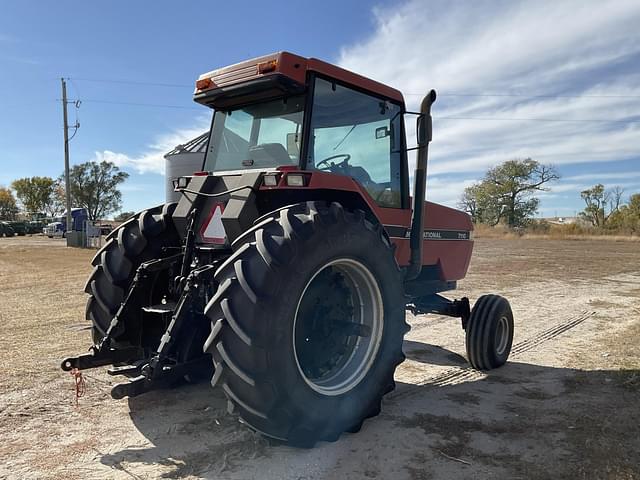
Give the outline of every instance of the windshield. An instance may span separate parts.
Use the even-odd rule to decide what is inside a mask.
[[[205,160],[204,171],[225,171],[268,168],[286,165],[298,165],[305,95],[279,99],[225,111],[219,110],[215,112],[208,149]]]

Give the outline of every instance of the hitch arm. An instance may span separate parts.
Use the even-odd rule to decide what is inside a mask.
[[[141,347],[132,347],[115,349],[111,347],[112,336],[130,302],[146,279],[148,274],[168,268],[172,264],[180,259],[182,254],[177,254],[168,257],[143,263],[138,267],[131,287],[125,299],[112,319],[105,335],[98,344],[90,347],[89,352],[78,356],[65,358],[61,363],[62,370],[69,371],[75,368],[81,370],[99,367],[141,358],[145,355]]]
[[[175,337],[178,336],[186,320],[188,311],[191,307],[193,296],[198,292],[198,284],[201,279],[208,279],[212,277],[215,272],[216,265],[206,265],[191,272],[186,280],[184,289],[175,310],[171,321],[162,337],[156,353],[149,364],[153,370],[164,360]]]
[[[113,318],[104,337],[102,338],[97,347],[100,350],[110,347],[113,333],[118,326],[123,315],[130,303],[132,298],[136,297],[140,288],[148,274],[160,271],[165,269],[180,259],[181,254],[176,254],[171,256],[143,263],[137,269],[131,286],[124,301],[121,304]]]
[[[76,357],[69,357],[64,359],[61,364],[62,371],[69,371],[75,368],[81,370],[99,367],[127,361],[133,358],[138,358],[143,355],[142,349],[136,347],[132,347],[123,349],[105,348],[99,348],[92,345],[90,352]]]
[[[212,278],[218,265],[206,265],[191,272],[186,279],[183,292],[178,302],[171,321],[162,337],[156,352],[140,370],[141,374],[127,382],[121,383],[113,387],[111,394],[114,399],[120,399],[126,396],[133,397],[149,391],[168,386],[188,373],[193,369],[206,365],[210,365],[211,360],[209,356],[203,354],[192,360],[180,363],[172,363],[168,355],[172,344],[188,323],[190,317],[188,314],[192,306],[192,300],[198,292],[200,281],[207,281]],[[132,368],[126,371],[133,371],[136,369]],[[116,370],[113,374],[119,374]]]
[[[161,375],[150,377],[144,373],[141,375],[131,379],[127,382],[121,383],[114,386],[111,391],[111,395],[113,399],[121,399],[125,397],[134,397],[150,391],[169,387],[175,382],[182,378],[195,368],[197,369],[211,364],[211,359],[207,356],[203,355],[193,360],[171,366],[164,366],[161,371]]]

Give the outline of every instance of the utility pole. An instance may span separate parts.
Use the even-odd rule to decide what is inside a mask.
[[[68,131],[67,100],[66,83],[64,78],[61,78],[63,111],[64,133],[64,147],[65,179],[66,214],[66,216],[67,245],[68,243],[69,233],[72,228],[71,203],[70,181],[69,168],[69,146]]]

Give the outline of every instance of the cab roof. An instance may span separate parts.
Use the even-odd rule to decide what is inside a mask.
[[[386,85],[337,66],[318,59],[303,57],[284,51],[251,59],[232,65],[211,71],[201,75],[196,83],[195,100],[201,103],[208,103],[205,99],[214,91],[231,89],[241,84],[265,81],[272,77],[283,77],[301,87],[305,87],[307,83],[307,72],[314,72],[318,74],[389,99],[404,105],[404,100],[400,91]]]

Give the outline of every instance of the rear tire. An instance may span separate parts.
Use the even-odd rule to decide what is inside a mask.
[[[212,354],[215,368],[212,384],[221,386],[227,396],[231,410],[235,410],[244,422],[261,433],[299,446],[310,447],[320,440],[335,441],[344,431],[357,432],[365,419],[379,414],[382,396],[395,388],[393,377],[397,365],[403,361],[402,344],[404,334],[409,328],[405,321],[405,304],[401,272],[395,260],[392,245],[382,227],[366,219],[363,211],[349,212],[336,203],[309,202],[288,207],[262,219],[233,243],[234,253],[214,274],[220,286],[205,311],[213,327],[204,349]]]
[[[466,329],[466,347],[468,359],[473,368],[480,370],[490,370],[504,365],[508,358],[513,341],[514,325],[513,316],[509,302],[503,297],[496,295],[484,295],[479,298],[473,308]]]
[[[106,333],[112,319],[123,301],[131,285],[136,271],[140,264],[151,259],[167,256],[172,252],[163,252],[164,247],[180,247],[180,240],[175,229],[171,216],[176,206],[174,202],[143,211],[125,222],[106,237],[107,243],[97,252],[92,261],[94,269],[85,286],[85,292],[89,294],[86,307],[86,318],[92,322],[92,336],[94,343],[99,342]],[[113,338],[117,342],[127,342],[132,331],[139,330],[140,317],[129,316],[121,321]],[[149,298],[154,294],[149,292]]]

